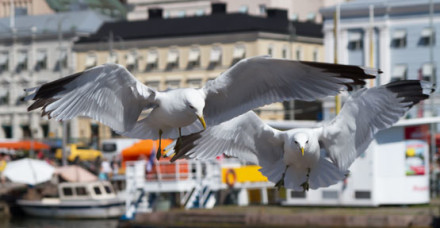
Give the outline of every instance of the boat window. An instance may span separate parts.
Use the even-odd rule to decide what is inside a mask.
[[[102,150],[106,153],[115,152],[117,148],[116,149],[116,144],[114,143],[103,143]]]
[[[68,187],[64,187],[63,189],[62,187],[63,195],[66,196],[72,196],[73,194],[72,188]]]
[[[85,187],[76,187],[75,190],[76,190],[76,194],[79,196],[83,196],[87,195],[87,192]]]
[[[100,190],[99,186],[97,186],[93,187],[93,188],[96,195],[101,195],[102,193],[101,192],[101,188]]]
[[[111,188],[109,187],[111,186],[105,185],[104,187],[107,194],[111,194],[112,192]]]

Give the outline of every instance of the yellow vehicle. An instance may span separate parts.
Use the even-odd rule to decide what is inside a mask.
[[[103,156],[100,150],[89,149],[84,147],[79,147],[78,145],[74,144],[70,144],[68,145],[67,146],[67,155],[68,155],[67,159],[70,161],[80,160],[83,161],[95,161],[99,159],[102,159]],[[55,157],[58,159],[62,159],[62,150],[61,148],[56,150]]]

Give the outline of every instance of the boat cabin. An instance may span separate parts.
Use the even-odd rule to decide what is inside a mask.
[[[110,183],[106,181],[96,181],[94,182],[70,182],[60,183],[58,186],[58,190],[60,199],[65,200],[91,199],[102,199],[115,198],[116,195]]]

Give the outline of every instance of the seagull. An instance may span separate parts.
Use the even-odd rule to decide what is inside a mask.
[[[177,152],[172,158],[172,162],[180,158],[195,159],[208,159],[223,154],[238,158],[248,164],[255,164],[261,166],[260,172],[264,175],[279,188],[284,187],[297,191],[304,191],[332,185],[345,178],[348,174],[348,169],[358,156],[364,153],[378,131],[390,127],[396,122],[415,104],[422,100],[427,99],[434,90],[430,82],[415,80],[401,80],[377,87],[360,89],[352,94],[344,104],[339,114],[331,121],[314,128],[299,128],[286,131],[279,131],[262,122],[254,112],[250,111],[246,113],[201,132],[182,137],[180,148],[173,149],[168,153]]]
[[[375,69],[356,66],[278,59],[267,56],[259,56],[242,60],[200,89],[184,88],[162,91],[158,91],[145,85],[139,81],[123,66],[116,64],[105,64],[52,81],[35,88],[25,89],[29,95],[24,100],[35,100],[28,108],[28,112],[41,107],[42,115],[60,121],[68,120],[78,116],[86,116],[103,123],[122,135],[133,138],[148,139],[159,139],[159,151],[161,151],[161,138],[176,138],[206,129],[206,125],[213,126],[237,116],[255,108],[272,103],[295,99],[309,101],[336,94],[342,90],[351,90],[353,85],[364,85],[366,79],[371,79],[381,72]],[[151,109],[146,118],[141,118],[141,111]],[[157,159],[162,155],[158,152]]]

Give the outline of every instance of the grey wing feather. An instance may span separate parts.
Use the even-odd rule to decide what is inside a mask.
[[[255,108],[275,102],[296,99],[308,101],[314,100],[336,94],[340,91],[346,89],[351,89],[351,85],[358,85],[365,84],[365,79],[374,78],[380,71],[373,69],[354,66],[311,62],[295,61],[283,59],[276,59],[265,56],[261,57],[255,57],[242,60],[214,80],[208,82],[204,88],[206,96],[206,104],[204,110],[204,115],[208,125],[214,125],[239,115]]]
[[[125,131],[131,129],[136,122],[142,110],[148,106],[154,106],[155,91],[135,79],[123,66],[115,64],[106,64],[44,84],[38,87],[25,90],[33,93],[27,96],[24,100],[35,100],[28,108],[28,112],[38,108],[42,108],[42,116],[46,115],[57,120],[66,120],[71,119],[77,116],[87,116],[103,123],[118,131]]]
[[[324,125],[320,138],[321,144],[323,144],[331,160],[342,170],[347,170],[356,158],[365,151],[373,139],[375,133],[383,129],[389,128],[403,116],[412,106],[420,101],[428,98],[433,89],[432,84],[424,81],[414,80],[404,80],[369,89],[363,89],[353,94],[346,102],[337,117],[330,122]]]
[[[214,158],[223,153],[229,156],[235,157],[250,164],[256,164],[262,166],[268,166],[283,157],[283,143],[281,135],[282,133],[274,129],[263,123],[253,111],[251,111],[218,125],[208,128],[204,131],[187,136],[182,136],[182,147],[178,149],[178,153],[172,158],[172,161],[181,158],[194,158],[203,159]]]

